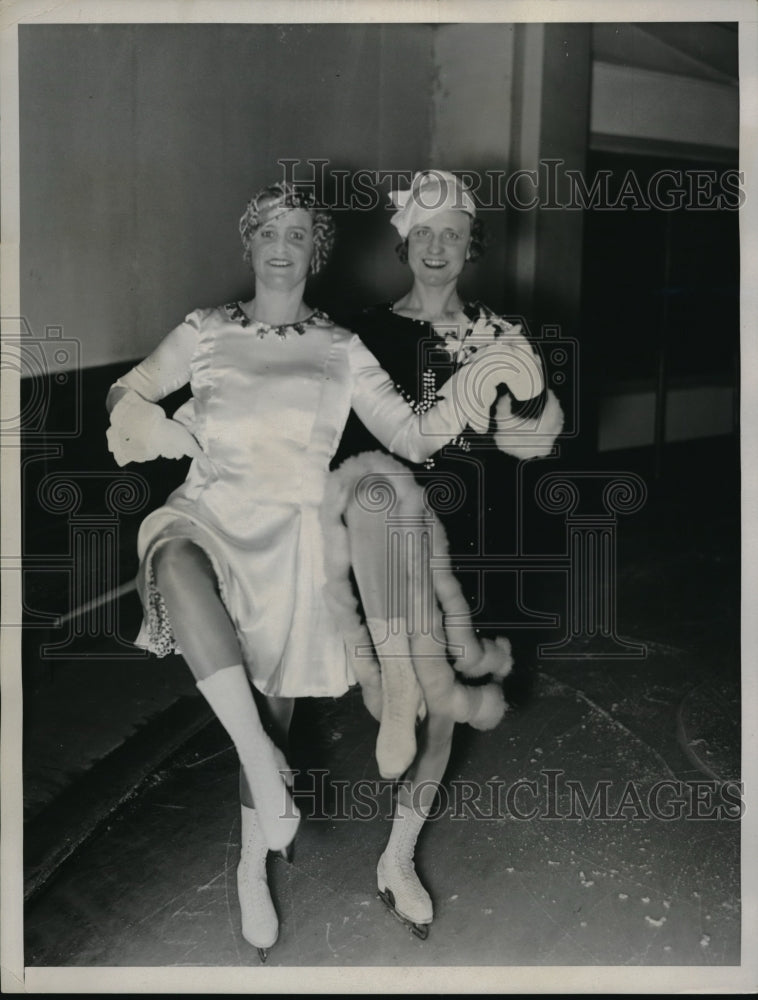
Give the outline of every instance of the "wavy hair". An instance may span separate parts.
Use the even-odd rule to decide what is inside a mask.
[[[286,182],[277,182],[258,191],[249,201],[239,222],[239,229],[243,247],[243,258],[248,265],[252,267],[252,245],[254,237],[265,220],[272,200],[285,209],[302,208],[309,212],[312,222],[313,253],[310,264],[309,273],[316,275],[325,266],[333,249],[335,237],[335,225],[331,214],[317,203],[312,191],[300,189]]]

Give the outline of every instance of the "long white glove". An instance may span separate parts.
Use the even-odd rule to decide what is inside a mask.
[[[149,402],[132,390],[127,390],[111,410],[111,423],[106,434],[109,449],[120,467],[133,461],[140,462],[149,461],[161,456],[176,459],[186,455],[199,459],[204,454],[198,442],[182,424],[168,418],[160,406]]]

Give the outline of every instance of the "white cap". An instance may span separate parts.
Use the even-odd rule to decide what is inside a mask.
[[[441,211],[453,209],[465,212],[473,217],[477,214],[475,203],[468,189],[458,177],[446,171],[430,170],[414,174],[409,190],[391,192],[390,199],[397,210],[392,216],[390,220],[404,240],[412,228]]]

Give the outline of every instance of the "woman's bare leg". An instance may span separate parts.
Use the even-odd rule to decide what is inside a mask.
[[[173,539],[160,546],[153,558],[153,569],[157,587],[166,603],[175,637],[186,661],[196,680],[202,680],[219,670],[242,662],[242,654],[235,629],[219,594],[217,578],[209,559],[201,548],[189,540]]]
[[[236,632],[220,597],[216,577],[208,557],[199,546],[186,539],[174,539],[163,544],[154,555],[153,564],[156,584],[165,602],[177,641],[202,693],[233,740],[258,810],[260,822],[269,848],[276,850],[283,848],[293,839],[299,820],[299,814],[279,773],[282,757],[264,729],[243,664],[243,658]]]
[[[277,745],[285,741],[294,704],[291,699],[268,699],[265,729],[243,664],[242,652],[233,624],[220,597],[215,573],[205,552],[191,541],[178,539],[165,543],[155,554],[153,564],[156,584],[166,604],[174,634],[199,688],[233,740],[240,759],[241,844],[237,878],[243,937],[257,949],[263,962],[278,937],[279,921],[267,883],[266,864],[269,849],[283,849],[293,838],[300,819],[280,771],[286,768],[286,759]]]
[[[422,725],[418,740],[419,750],[416,758],[398,788],[397,803],[422,812],[425,819],[432,810],[437,791],[449,763],[455,722],[447,716],[434,715],[430,714]]]

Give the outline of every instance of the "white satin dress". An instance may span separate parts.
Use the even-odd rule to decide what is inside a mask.
[[[190,538],[209,556],[218,578],[221,596],[237,631],[249,677],[263,694],[279,696],[340,696],[355,681],[341,633],[325,600],[323,536],[319,515],[330,460],[335,453],[351,407],[386,448],[413,461],[422,461],[462,430],[454,407],[419,417],[395,390],[391,379],[356,335],[339,327],[320,311],[298,324],[274,328],[249,320],[239,303],[191,312],[149,357],[116,382],[154,403],[189,382],[193,399],[175,415],[197,437],[205,456],[192,462],[185,482],[141,524],[138,539],[140,562],[138,585],[145,616],[136,643],[162,656],[177,648],[165,604],[155,584],[151,561],[157,547],[170,538]]]

